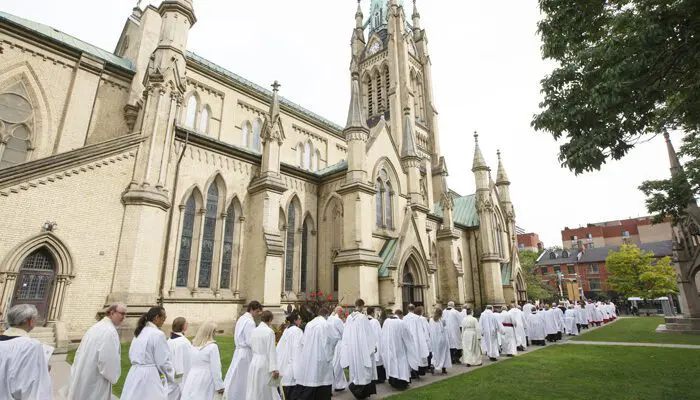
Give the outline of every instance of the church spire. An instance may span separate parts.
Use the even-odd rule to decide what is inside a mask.
[[[475,146],[473,162],[472,171],[475,172],[481,170],[485,170],[489,171],[490,169],[486,164],[482,153],[479,146],[478,139],[478,134],[475,130],[474,134],[475,142]]]
[[[409,107],[405,107],[404,110],[403,133],[402,142],[401,157],[418,157],[416,150],[412,124]]]
[[[361,0],[357,0],[357,9],[355,14],[356,28],[360,28],[360,30],[363,26],[363,22],[364,18],[361,6]]]
[[[420,30],[420,14],[417,8],[416,1],[417,0],[413,0],[413,11],[412,15],[413,29],[416,30]]]
[[[675,176],[681,172],[682,170],[679,160],[669,136],[667,131],[663,133],[665,140],[667,149],[670,163],[670,169],[672,176]]]
[[[496,182],[497,185],[509,185],[510,183],[508,176],[507,176],[505,168],[501,158],[501,154],[499,149],[497,152],[498,162],[498,166]]]

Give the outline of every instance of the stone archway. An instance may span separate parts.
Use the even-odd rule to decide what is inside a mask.
[[[526,286],[522,275],[519,270],[515,275],[514,283],[515,299],[517,303],[525,302],[527,299],[527,295]]]
[[[416,306],[426,306],[426,297],[428,293],[429,286],[425,267],[420,261],[417,255],[412,251],[403,263],[399,273],[399,287],[401,295],[401,301],[402,309],[406,312],[409,304],[413,304]]]

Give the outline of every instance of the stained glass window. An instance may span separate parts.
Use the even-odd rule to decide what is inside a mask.
[[[183,221],[183,227],[181,237],[179,257],[177,270],[176,283],[176,287],[186,287],[188,282],[189,266],[190,262],[192,241],[195,218],[196,207],[196,203],[193,195],[191,195],[185,205]]]
[[[303,225],[302,231],[301,255],[300,278],[300,291],[305,293],[306,289],[307,272],[308,254],[308,239],[309,231],[308,222]]]
[[[382,184],[380,180],[377,180],[375,187],[376,192],[375,196],[376,214],[376,224],[379,228],[383,227],[383,203]]]
[[[21,269],[49,270],[54,270],[53,259],[49,252],[44,248],[32,252],[22,263]]]
[[[226,213],[222,260],[221,270],[220,287],[223,288],[230,288],[230,280],[232,261],[233,240],[235,223],[235,210],[234,210],[233,201],[228,208]]]
[[[211,283],[211,276],[214,248],[216,229],[216,225],[218,202],[218,189],[215,183],[212,183],[207,193],[206,208],[204,222],[204,227],[202,239],[202,246],[198,285],[199,288],[209,288]]]
[[[385,213],[386,229],[393,229],[392,203],[393,194],[390,182],[386,182],[384,190],[385,202],[384,207],[385,205]]]
[[[295,208],[293,204],[290,204],[288,211],[286,236],[286,249],[285,264],[284,287],[285,291],[293,291],[293,270],[294,266],[295,226],[296,226],[295,222],[296,218],[295,213]]]
[[[33,126],[33,111],[31,103],[29,102],[26,90],[22,84],[16,84],[7,89],[7,92],[0,94],[0,137],[5,137],[6,139],[4,150],[0,150],[0,169],[13,166],[22,163],[26,161],[30,136],[31,136],[31,126]]]
[[[50,286],[52,280],[52,276],[43,275],[21,274],[21,280],[19,283],[20,286],[16,298],[20,300],[40,300],[44,299]]]

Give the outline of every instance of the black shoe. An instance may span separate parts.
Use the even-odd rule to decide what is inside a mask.
[[[497,358],[494,358],[492,357],[491,356],[490,361],[497,361]]]
[[[447,372],[446,368],[442,368],[442,374],[445,375],[447,374]]]

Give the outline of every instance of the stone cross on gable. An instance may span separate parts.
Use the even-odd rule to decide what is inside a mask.
[[[274,92],[277,92],[281,86],[281,83],[280,85],[276,79],[271,86],[272,86]]]

